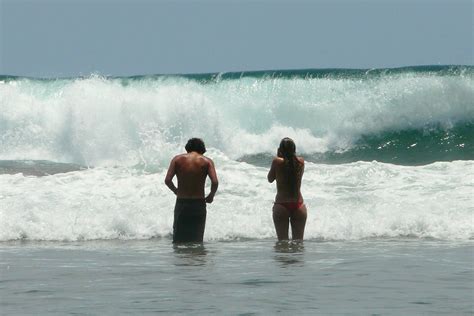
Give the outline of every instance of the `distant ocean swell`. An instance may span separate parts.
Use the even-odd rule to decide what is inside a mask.
[[[266,182],[267,168],[281,138],[287,135],[295,139],[298,151],[307,161],[302,192],[309,210],[306,238],[320,240],[357,240],[369,238],[430,238],[448,240],[474,240],[473,214],[474,167],[474,66],[428,66],[396,69],[279,71],[171,76],[91,77],[47,80],[6,76],[0,77],[0,240],[70,240],[170,238],[174,198],[162,182],[171,156],[181,152],[188,137],[198,136],[203,138],[217,167],[221,185],[215,201],[209,208],[205,240],[215,240],[276,238],[270,213],[276,188]]]

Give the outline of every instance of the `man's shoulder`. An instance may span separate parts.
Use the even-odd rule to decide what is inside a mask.
[[[175,161],[178,160],[185,158],[187,154],[185,153],[181,154],[179,154],[173,157],[173,161],[174,159]]]
[[[172,162],[174,162],[176,164],[184,163],[186,162],[188,158],[187,159],[187,154],[185,153],[181,154],[179,154],[173,157]]]
[[[204,162],[204,163],[208,165],[212,165],[214,164],[212,159],[203,155],[200,157]]]
[[[192,156],[188,153],[182,153],[184,154],[179,154],[174,157],[173,160],[178,163],[181,162],[185,162],[189,160],[194,160],[195,162],[197,158],[198,161],[202,161],[202,163],[210,164],[214,164],[213,163],[212,159],[203,155],[196,156]]]
[[[202,155],[201,157],[208,161],[212,162],[212,159],[209,157]]]

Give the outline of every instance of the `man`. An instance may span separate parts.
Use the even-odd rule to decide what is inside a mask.
[[[198,138],[190,138],[185,147],[187,153],[178,155],[172,159],[164,182],[177,197],[174,212],[173,237],[173,243],[180,242],[202,242],[204,233],[206,217],[206,203],[212,203],[218,187],[218,181],[213,161],[203,155],[206,151],[204,142]],[[211,181],[211,191],[205,198],[205,180],[208,175]],[[172,180],[176,174],[178,181],[178,187],[175,186]]]

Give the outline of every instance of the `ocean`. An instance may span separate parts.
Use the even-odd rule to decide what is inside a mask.
[[[474,311],[474,66],[420,66],[391,69],[338,69],[288,70],[186,75],[144,75],[128,77],[92,76],[50,79],[0,76],[0,315],[45,314],[228,314],[235,315],[304,314],[417,315],[421,314],[472,315]],[[171,245],[174,197],[163,181],[171,157],[184,151],[186,140],[192,137],[202,137],[208,149],[206,155],[214,160],[220,184],[214,203],[209,205],[203,245]],[[309,211],[304,242],[277,242],[271,215],[275,185],[267,183],[266,174],[281,138],[288,136],[295,140],[297,152],[307,160],[301,190]]]

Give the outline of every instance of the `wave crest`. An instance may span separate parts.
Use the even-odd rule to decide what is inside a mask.
[[[435,129],[449,132],[474,123],[474,77],[472,67],[447,67],[423,70],[410,69],[365,72],[345,70],[328,72],[333,75],[303,76],[297,72],[279,76],[251,75],[205,81],[187,76],[161,76],[122,78],[106,78],[98,77],[50,80],[11,78],[0,84],[0,160],[38,159],[98,166],[105,165],[164,165],[173,154],[179,152],[188,138],[198,136],[204,138],[208,147],[218,149],[234,159],[255,154],[272,153],[282,136],[290,136],[296,140],[299,151],[304,154],[327,154],[326,157],[341,157],[330,153],[354,152],[364,144],[397,137]],[[473,150],[451,147],[447,150],[461,152],[454,159],[470,156]],[[370,150],[365,152],[366,160],[379,159],[380,155],[371,155]],[[441,154],[435,153],[434,160],[443,159]]]

